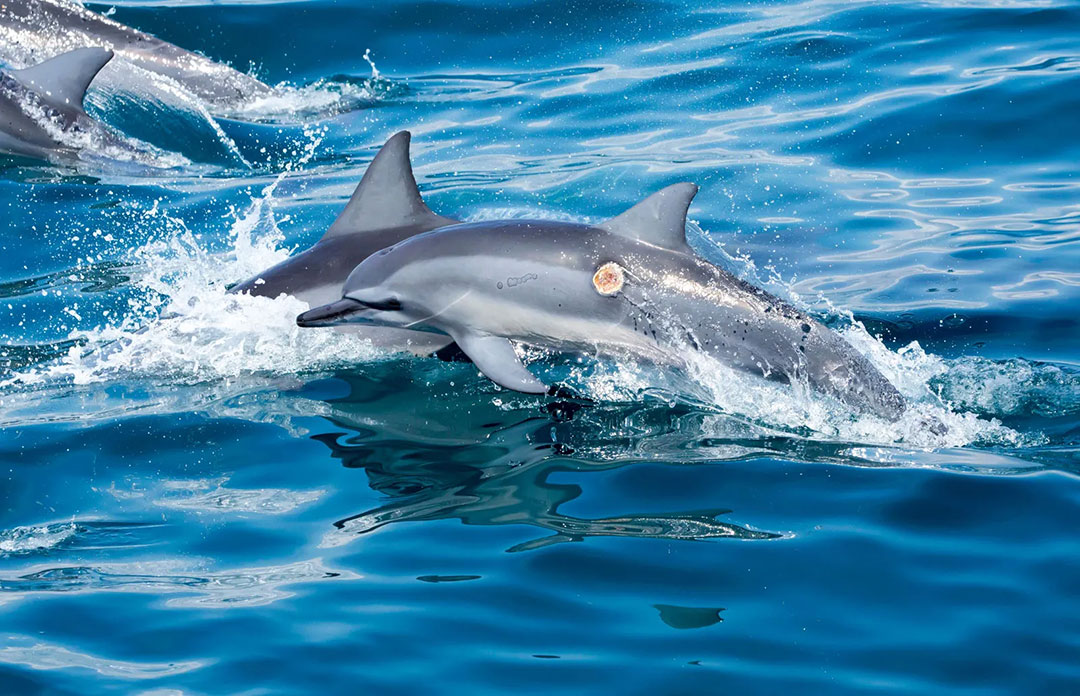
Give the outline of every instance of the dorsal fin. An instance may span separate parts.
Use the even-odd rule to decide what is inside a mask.
[[[413,225],[430,229],[458,222],[438,215],[429,209],[422,199],[415,181],[409,157],[409,146],[411,135],[408,131],[401,131],[392,136],[380,150],[370,164],[346,206],[325,234],[323,239],[358,233]]]
[[[98,47],[86,47],[66,52],[36,65],[12,72],[15,78],[23,84],[46,95],[54,103],[65,104],[81,110],[87,88],[96,75],[112,58],[114,54],[111,50]]]
[[[602,229],[611,233],[647,243],[661,248],[688,253],[692,252],[685,239],[686,214],[691,201],[698,191],[698,187],[691,183],[679,183],[667,187],[653,194],[618,216],[598,225]]]

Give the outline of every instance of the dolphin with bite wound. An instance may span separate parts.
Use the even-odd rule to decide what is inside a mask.
[[[92,118],[84,111],[83,104],[87,88],[99,71],[113,56],[113,52],[103,48],[87,47],[65,53],[33,66],[19,70],[0,71],[0,151],[44,159],[74,155],[80,148],[91,142],[98,146],[119,143],[120,139],[111,130]]]
[[[341,299],[298,316],[298,325],[308,327],[359,323],[440,331],[452,338],[483,374],[506,389],[542,394],[550,389],[521,363],[512,342],[565,352],[641,357],[657,363],[685,366],[691,351],[703,353],[738,369],[780,381],[805,383],[856,408],[895,421],[906,409],[902,395],[870,362],[836,334],[805,313],[696,256],[685,240],[686,213],[698,187],[682,182],[659,191],[617,217],[596,226],[544,220],[485,221],[453,225],[407,239],[367,258],[347,277]]]
[[[124,60],[151,72],[169,77],[214,110],[229,112],[236,110],[255,99],[272,95],[273,89],[256,78],[90,11],[70,0],[3,0],[0,16],[0,47],[10,56],[14,48],[24,55],[39,52],[55,54],[78,46],[95,45],[112,49]]]
[[[342,286],[353,269],[372,254],[416,235],[459,222],[432,212],[424,202],[417,187],[409,156],[410,133],[402,130],[390,138],[375,156],[345,207],[320,240],[311,247],[233,287],[232,291],[273,298],[283,295],[295,296],[312,307],[331,302],[341,297]],[[423,354],[435,352],[452,342],[443,334],[397,327],[368,326],[353,328],[377,346]]]

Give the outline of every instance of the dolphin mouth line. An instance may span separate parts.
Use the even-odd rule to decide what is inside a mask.
[[[297,316],[296,321],[298,326],[304,328],[334,326],[342,323],[350,316],[370,308],[365,303],[349,298],[344,298],[335,302],[308,310]]]
[[[405,328],[412,328],[421,323],[426,322],[439,316],[444,313],[452,307],[463,300],[471,294],[473,290],[468,290],[456,299],[446,305],[438,311],[428,316],[411,322],[405,325]]]

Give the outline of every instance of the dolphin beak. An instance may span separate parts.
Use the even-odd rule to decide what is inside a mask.
[[[350,316],[366,309],[365,305],[358,301],[348,298],[344,298],[338,301],[309,310],[298,315],[296,321],[298,326],[306,328],[332,326],[345,323]]]

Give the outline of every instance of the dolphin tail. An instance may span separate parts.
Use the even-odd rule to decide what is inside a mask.
[[[418,231],[427,231],[459,222],[433,213],[424,202],[418,189],[410,162],[409,149],[411,134],[407,131],[401,131],[391,137],[375,156],[344,209],[325,234],[323,240],[346,235],[408,226],[415,227]]]
[[[113,50],[97,47],[88,47],[73,50],[59,55],[36,65],[11,72],[18,81],[48,95],[55,102],[59,102],[82,110],[85,94],[90,84],[101,69],[114,57]]]

